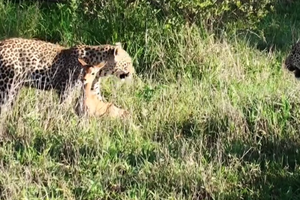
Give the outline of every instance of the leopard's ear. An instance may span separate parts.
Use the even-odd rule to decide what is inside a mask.
[[[117,42],[116,44],[115,42],[114,55],[114,56],[118,56],[120,52],[119,50],[123,48],[122,47],[121,42]]]
[[[78,58],[78,60],[82,66],[86,66],[88,64],[82,59]]]
[[[114,50],[114,56],[118,56],[119,54],[119,49],[122,47],[116,46]]]
[[[115,46],[118,47],[122,48],[122,46],[121,42],[117,42],[116,41]]]

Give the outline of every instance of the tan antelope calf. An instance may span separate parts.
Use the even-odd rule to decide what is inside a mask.
[[[78,59],[78,60],[81,64],[83,68],[83,73],[82,80],[84,87],[83,91],[84,95],[83,104],[83,112],[87,114],[89,116],[104,116],[106,115],[110,117],[120,118],[124,118],[129,116],[129,112],[123,109],[121,109],[117,107],[112,103],[107,103],[102,101],[97,98],[97,94],[92,91],[91,90],[93,82],[96,78],[96,74],[106,65],[106,62],[101,62],[100,64],[96,65],[89,65],[84,61],[82,59]]]

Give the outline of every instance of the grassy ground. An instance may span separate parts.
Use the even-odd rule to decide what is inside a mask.
[[[99,13],[99,21],[80,18],[62,5],[59,9],[51,9],[41,8],[37,5],[23,6],[1,2],[0,7],[0,37],[5,38],[14,36],[35,37],[68,45],[72,45],[80,42],[90,44],[120,41],[126,42],[127,49],[135,60],[135,66],[138,73],[133,82],[122,84],[113,77],[105,79],[102,88],[105,98],[127,109],[132,113],[132,117],[126,121],[105,119],[80,119],[75,115],[72,104],[58,105],[56,94],[32,89],[24,89],[14,109],[1,123],[2,127],[0,145],[0,199],[281,199],[300,199],[300,135],[300,86],[293,75],[281,69],[281,61],[288,52],[281,47],[272,51],[259,51],[251,40],[244,40],[237,36],[217,38],[196,26],[189,27],[183,26],[174,30],[167,25],[159,22],[147,23],[135,15],[143,8],[136,7],[134,11],[130,10],[125,11],[123,23],[116,23],[122,18],[117,14],[103,18],[105,11]],[[296,21],[284,19],[289,22],[295,39],[300,33]],[[289,40],[284,48],[288,49],[294,41]],[[82,20],[87,22],[75,24]]]

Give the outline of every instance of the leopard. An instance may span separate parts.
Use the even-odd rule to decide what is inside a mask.
[[[0,106],[8,102],[12,106],[15,98],[18,94],[21,88],[28,87],[44,90],[55,90],[59,97],[61,103],[70,96],[71,91],[75,90],[82,85],[80,80],[83,72],[81,65],[78,59],[81,59],[85,62],[91,65],[96,65],[104,61],[106,62],[105,67],[98,72],[92,85],[92,89],[99,99],[102,100],[100,81],[102,77],[113,75],[122,80],[128,79],[132,79],[135,72],[130,55],[123,49],[121,43],[93,45],[80,44],[68,47],[38,39],[17,37],[0,40]]]
[[[78,59],[81,64],[82,64],[83,70],[83,74],[82,78],[83,88],[82,92],[83,94],[83,104],[81,112],[78,107],[77,109],[77,113],[79,111],[80,115],[89,117],[93,116],[100,117],[107,116],[113,118],[120,118],[125,119],[129,117],[130,116],[129,112],[123,109],[117,107],[117,106],[110,102],[106,102],[99,100],[94,92],[92,92],[91,87],[94,80],[98,71],[105,67],[106,63],[107,62],[101,62],[100,64],[96,65],[90,65],[80,59]]]
[[[292,47],[290,52],[282,64],[283,67],[289,71],[294,73],[294,75],[297,80],[300,80],[300,41],[298,42],[296,42]]]

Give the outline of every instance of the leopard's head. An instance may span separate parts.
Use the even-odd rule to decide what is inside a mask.
[[[294,72],[295,77],[298,79],[300,79],[300,42],[297,42],[297,43],[293,45],[291,51],[283,63],[283,67],[289,70],[290,71]]]
[[[134,73],[135,75],[135,70],[133,66],[132,59],[126,51],[122,48],[121,43],[116,43],[114,48],[113,57],[115,59],[112,59],[114,63],[113,64],[114,66],[112,74],[113,74],[122,80],[129,79],[131,79],[133,75]]]
[[[109,75],[114,75],[119,78],[123,80],[132,78],[133,74],[135,74],[135,70],[133,66],[132,59],[128,53],[124,50],[120,43],[116,43],[115,45],[101,45],[97,46],[85,45],[80,45],[75,47],[75,53],[79,56],[76,56],[82,59],[87,63],[91,65],[97,65],[103,61],[107,62],[106,63],[105,67],[97,74],[97,78],[102,77]]]

